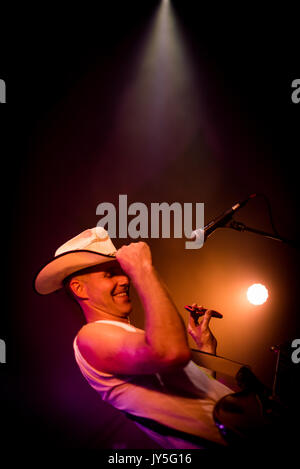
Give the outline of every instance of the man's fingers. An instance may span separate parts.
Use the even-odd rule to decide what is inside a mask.
[[[194,328],[196,325],[195,321],[192,315],[191,316],[190,314],[188,323],[191,328]]]
[[[211,319],[211,318],[213,314],[213,310],[206,310],[202,320],[201,323],[203,328],[207,328]]]
[[[195,302],[192,306],[192,311],[190,311],[190,318],[194,319],[193,320],[194,325],[197,326],[199,325],[199,320],[202,315],[197,311],[203,308],[201,307],[203,306],[198,306]]]

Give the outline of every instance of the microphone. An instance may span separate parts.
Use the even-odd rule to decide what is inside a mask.
[[[237,203],[207,224],[204,227],[204,229],[198,229],[194,230],[191,234],[191,239],[194,240],[204,235],[204,242],[216,229],[224,227],[232,217],[234,213],[244,206],[245,206],[248,201],[256,196],[256,194],[252,194],[244,200]]]

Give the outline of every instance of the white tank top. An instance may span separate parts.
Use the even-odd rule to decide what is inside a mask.
[[[82,356],[77,345],[77,335],[74,340],[74,350],[77,363],[83,375],[89,383],[100,395],[103,400],[120,410],[136,416],[150,419],[177,430],[191,434],[219,444],[225,444],[213,420],[212,413],[217,401],[233,391],[209,375],[200,367],[191,361],[183,368],[170,372],[159,373],[151,375],[112,375],[93,368]],[[164,448],[192,449],[201,447],[174,437],[161,436],[139,424],[138,425]],[[117,327],[121,327],[133,333],[143,332],[143,331],[123,322],[107,320],[101,320],[95,322],[109,324]]]

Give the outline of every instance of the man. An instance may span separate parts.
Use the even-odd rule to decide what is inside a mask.
[[[108,402],[131,418],[149,435],[164,448],[204,448],[225,444],[213,421],[212,414],[216,401],[232,391],[214,379],[192,362],[184,324],[167,290],[153,265],[149,246],[142,242],[132,243],[122,247],[117,251],[103,228],[93,228],[82,233],[66,243],[57,250],[54,259],[41,269],[36,278],[35,285],[37,293],[46,294],[66,286],[79,304],[88,323],[82,327],[74,341],[75,358],[83,374],[92,387],[98,391],[104,401]],[[202,350],[214,353],[216,349],[216,341],[209,328],[211,313],[209,309],[198,327],[190,317],[188,331]],[[129,318],[132,308],[130,297],[130,282],[136,288],[145,313],[145,331],[136,328],[130,324]]]

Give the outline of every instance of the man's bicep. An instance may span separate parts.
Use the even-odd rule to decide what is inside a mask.
[[[146,339],[144,331],[129,331],[125,330],[119,326],[95,323],[84,326],[78,335],[78,344],[81,354],[89,364],[100,371],[115,374],[140,374],[155,373],[164,369],[170,364],[162,357],[157,356],[146,341]]]

